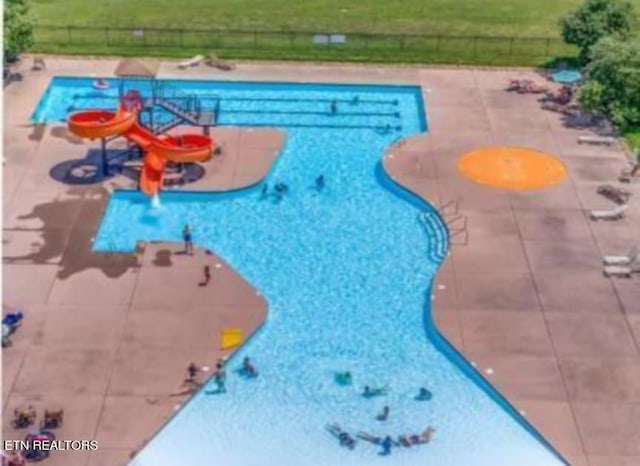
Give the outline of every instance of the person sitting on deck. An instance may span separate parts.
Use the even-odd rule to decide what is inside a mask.
[[[204,278],[202,282],[199,283],[199,286],[204,287],[202,286],[207,286],[209,282],[211,277],[210,272],[210,267],[207,265],[205,265],[203,269],[204,274]]]
[[[194,381],[196,376],[200,370],[195,364],[196,363],[191,362],[187,368],[188,377],[187,380],[191,382]]]

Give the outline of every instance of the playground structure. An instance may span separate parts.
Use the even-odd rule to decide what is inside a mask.
[[[139,180],[139,189],[148,195],[154,196],[162,189],[166,165],[171,162],[178,164],[204,162],[211,158],[215,142],[208,135],[210,127],[215,123],[214,112],[203,112],[196,96],[189,96],[173,99],[164,86],[155,86],[150,98],[144,99],[137,90],[130,90],[125,93],[121,87],[118,109],[114,112],[102,109],[77,111],[68,117],[68,126],[70,131],[81,138],[101,140],[103,174],[108,176],[107,142],[119,137],[123,137],[140,148],[143,154],[143,163]],[[187,134],[172,136],[165,133],[181,124],[203,127],[203,134]],[[156,106],[172,116],[171,121],[158,125],[153,124],[153,110]],[[142,111],[148,111],[150,117],[148,125],[143,125],[140,117]]]

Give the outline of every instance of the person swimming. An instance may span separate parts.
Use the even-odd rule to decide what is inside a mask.
[[[241,373],[247,377],[251,377],[251,378],[259,376],[257,370],[248,357],[245,357],[242,364]]]
[[[267,197],[269,188],[268,185],[268,183],[265,183],[261,191],[261,195],[260,197],[261,199],[265,199]]]
[[[384,406],[384,407],[381,413],[376,416],[376,419],[379,421],[385,421],[387,420],[389,416],[390,410],[389,406]]]
[[[274,190],[279,193],[284,193],[288,192],[289,188],[288,187],[285,183],[280,182],[275,185]]]
[[[315,183],[316,189],[320,191],[320,190],[324,189],[325,185],[325,179],[324,175],[321,175],[316,178]]]
[[[100,90],[109,89],[110,86],[109,83],[102,78],[97,78],[99,79],[94,80],[92,84],[93,87]]]
[[[347,432],[342,429],[337,423],[332,424],[326,426],[327,430],[339,440],[341,446],[346,447],[350,449],[354,449],[356,444],[356,440]]]
[[[364,387],[364,390],[362,394],[365,398],[369,398],[386,395],[388,391],[386,387],[385,387],[372,388],[368,385]]]
[[[337,103],[334,99],[331,103],[330,108],[330,112],[333,116],[334,115],[337,113]]]
[[[431,392],[424,387],[420,387],[418,394],[415,399],[418,401],[426,401],[430,400],[433,396]]]
[[[392,436],[387,435],[382,441],[380,445],[381,445],[382,449],[383,449],[379,454],[383,456],[387,456],[390,455],[392,446],[393,446],[393,441],[391,437]]]
[[[351,385],[352,383],[352,375],[349,370],[344,372],[339,372],[335,373],[334,377],[336,382],[340,385]]]

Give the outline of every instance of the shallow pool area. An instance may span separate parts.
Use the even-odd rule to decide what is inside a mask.
[[[560,458],[520,421],[498,397],[481,388],[482,381],[458,364],[450,349],[428,337],[434,332],[429,314],[430,284],[442,258],[418,215],[424,212],[438,220],[436,212],[393,188],[379,166],[384,150],[396,140],[427,130],[419,87],[348,86],[198,82],[173,82],[187,92],[200,92],[207,103],[218,106],[220,125],[277,126],[288,133],[285,151],[266,180],[270,193],[262,195],[263,185],[229,194],[162,192],[159,207],[138,192],[114,192],[93,247],[99,251],[131,251],[139,240],[180,241],[183,224],[191,225],[195,244],[216,251],[269,301],[269,317],[261,330],[229,362],[226,394],[210,394],[213,382],[191,400],[134,459],[135,466],[159,466],[181,464],[240,466],[275,464],[286,466],[439,465],[562,465]],[[51,87],[33,118],[51,122],[64,119],[68,110],[116,105],[115,95],[95,96],[87,81],[69,79]],[[324,427],[335,421],[350,433],[367,432],[377,436],[421,433],[428,425],[437,429],[430,444],[407,448],[393,448],[390,456],[378,455],[380,448],[360,440],[354,450],[343,449]],[[247,380],[233,373],[245,356],[251,356],[261,375]],[[364,385],[389,387],[387,396],[369,399],[360,396]],[[353,373],[352,386],[337,385],[334,375],[341,370]],[[434,393],[430,402],[413,399],[422,385]],[[285,183],[289,189],[279,201],[271,190],[275,183]],[[390,406],[390,418],[383,423],[374,419],[384,406]],[[323,174],[327,186],[318,190],[314,179]]]

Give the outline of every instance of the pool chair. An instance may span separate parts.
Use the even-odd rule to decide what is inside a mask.
[[[177,67],[180,69],[185,69],[196,66],[203,62],[205,58],[203,55],[197,55],[192,58],[188,60],[178,63]]]
[[[636,261],[626,266],[616,266],[618,265],[605,266],[603,270],[603,274],[607,277],[618,277],[631,278],[635,274],[640,274],[640,262]]]
[[[636,160],[636,161],[631,163],[631,166],[627,169],[623,169],[620,175],[619,182],[630,183],[635,180],[637,176],[640,171],[640,161]],[[637,158],[640,157],[637,150],[635,154]]]
[[[55,410],[46,410],[45,408],[44,418],[42,422],[42,429],[55,429],[60,427],[63,425],[64,411],[63,409]]]
[[[611,137],[591,136],[579,136],[577,140],[579,144],[584,144],[605,145],[609,146],[615,143],[615,138]]]
[[[640,261],[640,251],[637,246],[632,246],[626,255],[616,256],[603,256],[603,265],[619,265],[626,266],[630,265],[635,262]]]
[[[19,408],[14,410],[14,418],[12,424],[15,429],[22,429],[31,426],[35,422],[36,418],[36,412],[33,406],[29,405],[28,407],[24,408]]]
[[[235,65],[231,63],[221,59],[215,54],[211,53],[205,60],[205,64],[208,66],[219,69],[225,71],[230,71],[235,69]]]
[[[600,220],[619,220],[625,216],[625,212],[628,208],[628,204],[623,204],[625,205],[620,205],[610,210],[594,210],[590,212],[590,218],[595,221]]]
[[[600,185],[597,189],[597,193],[616,203],[620,205],[627,203],[632,194],[631,191],[608,184],[604,185]]]

